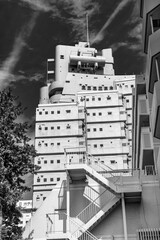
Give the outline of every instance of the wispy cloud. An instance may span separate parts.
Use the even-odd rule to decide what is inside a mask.
[[[119,12],[123,10],[124,8],[131,0],[122,0],[115,9],[108,19],[100,30],[94,37],[95,38],[91,39],[91,44],[101,42],[99,41],[103,40],[105,34],[105,30],[106,31],[108,27],[119,13]]]
[[[27,39],[30,35],[35,25],[38,14],[37,12],[34,12],[29,22],[23,27],[21,31],[15,39],[12,49],[12,50],[7,58],[2,64],[0,70],[0,88],[2,89],[6,87],[10,84],[10,82],[16,81],[17,79],[15,75],[13,75],[13,71],[16,65],[19,60],[23,49],[26,44],[26,41]]]
[[[67,23],[69,23],[71,27],[71,32],[75,33],[74,34],[75,39],[81,41],[86,41],[86,14],[88,14],[88,17],[89,19],[99,11],[100,6],[98,2],[94,0],[59,0],[58,3],[59,9],[63,9],[63,13],[65,12],[67,15]]]
[[[50,1],[42,0],[21,0],[21,3],[27,4],[34,10],[40,11],[47,12],[52,10],[50,5]]]
[[[137,56],[144,56],[143,52],[142,51],[142,23],[139,21],[128,33],[126,39],[126,41],[121,41],[114,43],[110,46],[112,48],[113,52],[115,52],[121,48],[123,48],[122,47],[132,51],[136,52]]]

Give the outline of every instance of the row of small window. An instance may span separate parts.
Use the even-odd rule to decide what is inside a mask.
[[[67,123],[66,129],[70,129],[72,127],[68,124]],[[50,129],[52,130],[56,129],[54,127],[55,126],[51,126]],[[37,128],[40,130],[42,130],[42,127],[40,126]],[[58,130],[60,130],[60,126],[57,126],[56,130],[57,129]],[[48,127],[44,127],[44,130],[48,130]]]
[[[111,97],[109,95],[105,98],[108,100],[111,100]],[[95,98],[93,95],[91,100],[94,101],[96,100],[96,96]],[[97,100],[100,101],[103,99],[100,97],[98,97]],[[90,99],[87,97],[86,96],[86,101],[89,101]],[[80,101],[84,101],[83,97],[82,99],[81,97]]]
[[[57,114],[55,113],[60,114],[60,110],[57,110],[57,112],[53,111],[50,112],[52,114]],[[66,110],[66,113],[71,113],[71,110]],[[49,112],[48,111],[43,111],[45,112],[43,113],[47,115]],[[39,115],[42,115],[43,112],[41,111],[39,111]]]
[[[37,180],[37,182],[41,182],[41,179],[43,182],[47,182],[47,178],[43,178],[43,180],[38,177]],[[54,180],[54,178],[50,178],[50,180],[48,181],[53,182]],[[60,181],[60,179],[58,176],[56,180],[58,181],[56,182]]]
[[[49,161],[45,160],[44,159],[44,164],[48,164],[49,162]],[[50,163],[50,164],[54,164],[54,160],[50,160]],[[59,159],[55,162],[58,164],[60,164],[60,160]],[[38,159],[37,164],[41,164],[41,160],[39,160]]]
[[[102,116],[102,112],[98,112],[100,113],[97,113],[99,116]],[[112,112],[107,112],[108,115],[112,115]],[[96,116],[96,114],[96,113],[92,113],[92,116]],[[91,115],[88,111],[87,114],[89,117]]]
[[[113,90],[113,86],[90,86],[82,85],[81,88],[83,90],[101,90],[99,91],[104,90]]]
[[[98,129],[97,128],[93,128],[93,132],[94,132],[98,131]],[[92,130],[89,128],[88,127],[87,132],[90,132]],[[99,128],[99,130],[99,131],[103,131],[103,128]],[[112,125],[109,125],[109,127],[112,127]],[[123,127],[123,129],[121,128],[123,131],[124,129]]]
[[[121,84],[117,84],[117,87],[118,85],[121,89],[124,85],[125,88],[131,87],[132,89],[134,87],[133,83],[132,85],[128,85],[123,83]]]
[[[46,147],[50,144],[47,143],[44,143],[44,141],[40,142],[38,144],[39,147],[43,146],[42,145],[43,142],[45,147]],[[55,145],[60,146],[60,142],[56,142],[58,143]],[[50,143],[51,146],[54,146],[54,143]]]
[[[100,144],[99,146],[96,144],[94,144],[93,147],[96,148],[100,146],[100,148],[103,148],[104,146],[104,144]],[[126,146],[128,144],[126,143],[122,143],[122,146]],[[111,141],[110,143],[112,144],[114,142]]]

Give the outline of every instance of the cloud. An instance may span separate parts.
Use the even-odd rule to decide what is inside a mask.
[[[105,34],[104,32],[112,22],[119,13],[121,11],[122,11],[125,6],[131,1],[133,0],[122,0],[118,5],[110,16],[109,18],[100,30],[96,35],[91,41],[91,44],[101,42],[99,41],[103,40]]]
[[[89,19],[98,12],[99,12],[99,7],[100,7],[99,3],[93,0],[59,0],[58,3],[59,9],[63,9],[63,13],[65,12],[67,15],[67,24],[68,22],[71,26],[71,32],[74,32],[75,39],[81,41],[87,41],[87,35],[86,18],[86,14],[88,14],[88,17]]]
[[[50,7],[49,1],[37,0],[21,0],[22,3],[27,4],[33,9],[33,10],[46,12],[51,11],[51,5]]]
[[[2,89],[6,87],[12,82],[16,81],[17,79],[15,75],[13,75],[13,71],[16,65],[19,60],[23,49],[26,45],[26,41],[27,39],[30,35],[35,25],[37,17],[38,17],[38,13],[34,12],[29,22],[23,27],[21,31],[15,39],[12,49],[12,50],[7,58],[2,64],[0,70],[0,88]]]

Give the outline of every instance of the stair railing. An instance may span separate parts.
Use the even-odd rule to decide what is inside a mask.
[[[87,206],[79,213],[76,217],[81,220],[85,224],[97,214],[109,201],[115,197],[115,195],[110,192],[111,191],[106,190],[102,193]],[[107,191],[107,196],[105,196],[105,200],[104,203],[100,204],[99,205],[98,201],[101,200],[106,193]]]
[[[95,236],[83,227],[76,222],[70,217],[69,218],[70,228],[71,238],[75,239],[84,240],[99,240],[95,237],[97,236]],[[68,215],[65,213],[64,213],[67,217],[68,219]]]

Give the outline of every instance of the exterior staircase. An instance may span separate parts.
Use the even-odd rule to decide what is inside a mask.
[[[70,151],[67,152],[66,155],[67,160],[65,166],[69,176],[72,181],[82,180],[86,180],[87,176],[91,178],[101,185],[105,190],[95,199],[76,216],[72,217],[67,216],[65,212],[63,213],[65,216],[65,221],[62,221],[66,224],[69,221],[69,232],[65,227],[66,231],[61,234],[55,235],[55,230],[48,231],[48,235],[51,235],[51,237],[46,239],[61,239],[82,240],[98,240],[90,231],[107,215],[120,203],[122,194],[122,192],[125,197],[129,196],[131,199],[136,198],[140,199],[141,191],[142,191],[139,176],[134,177],[133,170],[131,171],[127,170],[127,169],[115,171],[106,165],[102,162],[98,161],[92,156],[88,154],[84,151],[77,152],[77,149],[74,149],[74,152]],[[48,214],[49,225],[51,230],[52,228],[53,222]],[[72,157],[74,153],[76,157]],[[62,211],[60,214],[62,215]]]
[[[73,152],[65,154],[69,156],[67,156],[66,170],[68,171],[71,180],[80,180],[85,179],[87,175],[116,196],[120,196],[121,193],[132,193],[132,195],[139,193],[139,195],[142,191],[140,182],[138,178],[134,182],[133,170],[123,169],[124,170],[115,171],[103,163],[99,161],[93,161],[93,157],[91,155],[87,154],[84,162],[81,161],[81,157],[77,158],[77,161],[73,163],[70,161],[70,157],[69,157],[71,153]],[[128,181],[128,184],[123,181],[122,181],[125,177],[129,177],[133,181]]]

